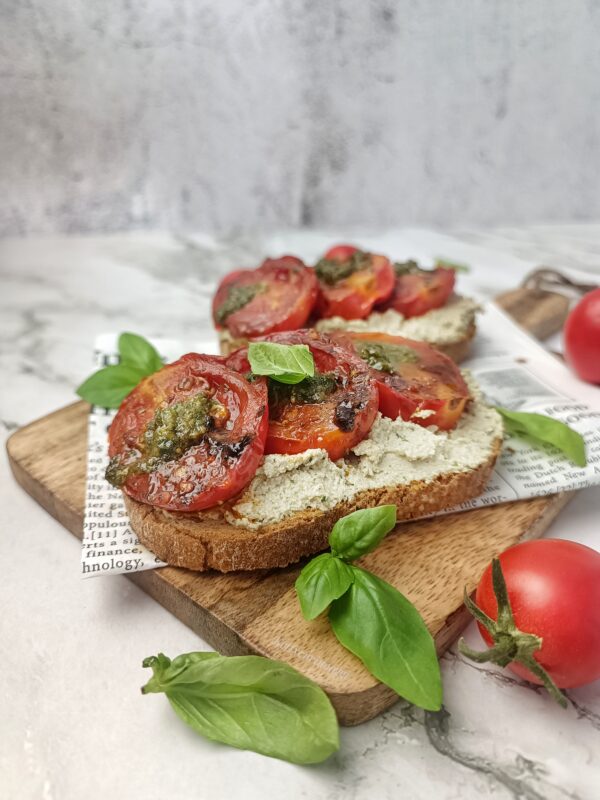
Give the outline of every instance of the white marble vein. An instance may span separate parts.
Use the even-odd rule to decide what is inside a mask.
[[[439,714],[424,713],[403,703],[363,726],[343,730],[341,752],[321,767],[301,768],[211,744],[198,738],[175,718],[162,696],[141,697],[142,658],[163,649],[169,655],[205,647],[199,638],[123,577],[80,581],[78,543],[13,483],[5,459],[0,460],[0,501],[2,509],[0,607],[3,653],[0,675],[0,797],[48,800],[115,797],[144,798],[226,797],[366,798],[542,800],[595,799],[600,785],[600,684],[571,691],[572,705],[564,712],[542,692],[502,672],[467,663],[453,648],[442,659],[445,707]],[[14,428],[73,400],[73,388],[89,371],[91,346],[96,333],[112,329],[196,339],[208,334],[209,281],[226,269],[256,261],[263,253],[292,249],[311,259],[333,237],[314,232],[217,240],[203,235],[182,239],[166,234],[137,234],[95,238],[8,240],[0,241],[0,422],[3,440]],[[514,285],[538,261],[593,271],[600,248],[600,226],[464,232],[455,240],[421,231],[354,235],[366,245],[376,242],[396,256],[445,256],[466,260],[476,268],[463,284],[485,296]],[[600,492],[583,491],[552,527],[551,533],[599,547]],[[480,643],[473,626],[466,633],[473,647]],[[498,254],[481,251],[476,245],[493,246]]]

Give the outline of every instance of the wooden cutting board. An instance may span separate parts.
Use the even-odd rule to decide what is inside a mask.
[[[308,623],[301,616],[294,589],[299,566],[276,570],[229,574],[201,574],[170,566],[127,576],[224,655],[256,653],[287,662],[320,684],[330,696],[342,724],[355,725],[375,716],[399,699],[391,689],[377,682],[355,657],[338,644],[324,617]],[[434,637],[440,654],[455,640],[470,619],[462,601],[464,586],[471,592],[491,558],[517,541],[540,536],[573,494],[562,494],[485,508],[424,521],[402,524],[373,552],[358,562],[397,587],[417,606]],[[55,412],[13,433],[7,445],[11,467],[18,483],[53,516],[78,537],[82,537],[86,470],[87,404],[80,402]],[[567,308],[557,294],[540,298],[523,289],[507,298],[506,306],[525,327],[535,330],[542,326],[546,335],[562,326]]]

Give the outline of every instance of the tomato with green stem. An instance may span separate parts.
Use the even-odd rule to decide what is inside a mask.
[[[526,680],[545,686],[560,703],[566,705],[566,699],[559,689],[581,686],[600,678],[600,553],[580,544],[563,540],[546,539],[520,543],[508,549],[485,570],[477,588],[475,603],[465,594],[465,603],[477,620],[481,634],[490,648],[482,652],[473,651],[461,640],[458,647],[464,655],[478,662],[490,662],[505,666]]]

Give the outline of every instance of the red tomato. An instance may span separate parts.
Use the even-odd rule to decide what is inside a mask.
[[[300,259],[292,256],[284,256],[277,259],[266,259],[259,268],[252,270],[238,270],[229,274],[221,281],[213,301],[213,318],[217,328],[226,327],[234,337],[245,338],[285,330],[293,330],[305,324],[316,302],[318,290],[318,284],[313,270],[307,268]]]
[[[344,261],[355,253],[359,251],[359,248],[351,245],[345,245],[343,244],[334,246],[327,251],[324,255],[323,258],[327,260],[335,260]]]
[[[382,333],[364,333],[339,331],[329,334],[337,341],[351,347],[370,367],[379,389],[379,410],[385,416],[395,419],[399,416],[403,419],[426,427],[434,424],[443,431],[455,427],[470,396],[468,388],[456,364],[447,356],[425,343]],[[427,416],[418,416],[421,411],[434,412]]]
[[[564,334],[565,353],[567,361],[581,379],[596,384],[600,384],[600,287],[585,295],[570,312],[565,325]]]
[[[391,263],[385,256],[366,253],[348,245],[339,245],[329,250],[314,268],[319,281],[320,291],[317,310],[320,317],[340,316],[346,319],[360,319],[368,316],[376,303],[386,300],[391,294],[395,279]]]
[[[440,267],[430,270],[422,270],[413,262],[406,262],[411,266],[401,265],[396,265],[396,280],[392,294],[384,305],[386,309],[394,309],[407,318],[423,315],[429,311],[445,305],[453,290],[455,282],[455,271],[451,269]],[[406,267],[405,271],[401,270]]]
[[[286,385],[273,380],[269,381],[269,425],[265,453],[292,454],[315,448],[325,449],[333,461],[341,458],[368,434],[377,415],[378,397],[376,384],[364,362],[345,348],[321,336],[315,330],[300,330],[275,334],[259,339],[284,344],[307,344],[313,356],[315,365],[315,378],[307,378],[295,385]],[[227,366],[243,373],[250,370],[246,346],[233,353],[227,360]]]
[[[143,380],[123,401],[110,427],[108,479],[138,501],[176,511],[195,511],[213,506],[234,496],[251,481],[262,458],[268,425],[266,381],[262,380],[250,383],[243,377],[219,363],[215,357],[190,353]]]
[[[592,549],[569,541],[544,539],[516,544],[499,556],[516,625],[520,631],[537,635],[542,639],[542,646],[533,656],[560,688],[580,686],[600,678],[600,554]],[[497,604],[492,585],[491,565],[485,571],[479,583],[476,594],[476,604],[492,619],[497,619]],[[509,666],[517,675],[538,684],[542,682],[521,664],[512,662]],[[478,623],[483,637],[489,645],[493,642],[489,633]]]

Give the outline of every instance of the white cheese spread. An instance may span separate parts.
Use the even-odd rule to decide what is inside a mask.
[[[477,397],[462,416],[456,428],[448,432],[438,430],[434,425],[427,428],[408,422],[378,416],[368,436],[352,449],[352,456],[333,463],[323,449],[314,449],[295,455],[268,455],[244,493],[230,510],[224,512],[229,524],[252,529],[276,522],[296,512],[311,509],[325,511],[365,490],[407,484],[416,480],[431,480],[443,474],[474,470],[487,461],[497,440],[503,433],[501,416]]]
[[[339,329],[358,331],[370,331],[402,336],[416,340],[442,345],[447,345],[463,340],[475,321],[475,314],[481,308],[474,300],[454,295],[446,305],[418,317],[406,318],[398,312],[391,309],[384,312],[375,312],[363,320],[346,320],[340,317],[334,317],[318,321],[316,325],[317,330],[324,331]]]

